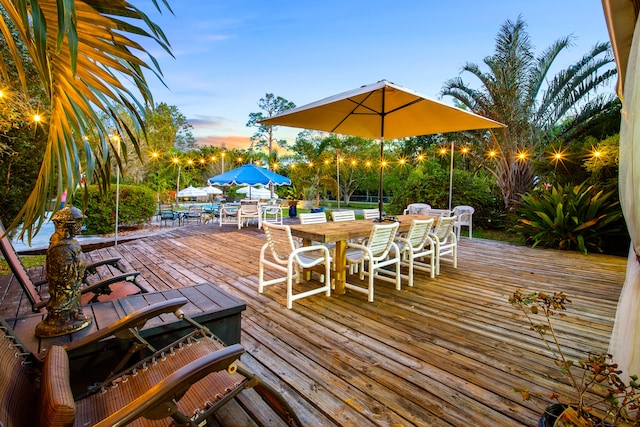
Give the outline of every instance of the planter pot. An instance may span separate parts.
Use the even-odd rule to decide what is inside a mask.
[[[572,424],[566,424],[561,421],[556,423],[558,419],[567,408],[567,405],[559,404],[551,404],[546,407],[545,412],[541,417],[538,424],[538,427],[549,427],[569,425],[574,425]],[[594,426],[599,427],[612,427],[612,424],[608,422],[603,422],[598,419],[594,419]]]
[[[296,218],[297,216],[297,204],[289,204],[289,206],[288,213],[290,218]]]

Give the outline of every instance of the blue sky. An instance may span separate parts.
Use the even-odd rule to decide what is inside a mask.
[[[247,148],[255,128],[246,127],[249,113],[261,111],[256,103],[268,92],[283,97],[299,106],[370,83],[385,79],[437,99],[444,82],[459,75],[461,66],[467,62],[482,63],[483,58],[493,53],[496,35],[506,19],[515,21],[520,14],[526,22],[537,53],[559,38],[572,34],[575,44],[555,61],[563,68],[576,61],[596,43],[609,40],[600,0],[555,0],[437,1],[429,0],[363,1],[355,0],[291,1],[287,0],[257,1],[174,0],[170,3],[176,16],[166,12],[159,16],[148,1],[136,3],[163,29],[172,46],[175,60],[157,47],[147,46],[159,61],[168,90],[152,76],[148,78],[156,101],[177,106],[193,126],[197,144]],[[275,137],[292,141],[300,130],[278,126]],[[465,81],[476,84],[468,74]]]

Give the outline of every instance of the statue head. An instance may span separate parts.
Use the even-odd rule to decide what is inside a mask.
[[[56,229],[62,228],[67,230],[71,236],[80,234],[84,217],[84,216],[81,210],[73,206],[68,206],[62,209],[61,209],[54,214],[51,219],[54,222]]]

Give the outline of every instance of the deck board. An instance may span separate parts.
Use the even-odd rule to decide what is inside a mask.
[[[130,241],[87,253],[89,260],[120,255],[127,267],[140,271],[149,290],[167,290],[209,281],[248,305],[242,314],[242,342],[247,352],[242,358],[246,365],[287,397],[307,426],[536,426],[540,410],[531,402],[524,402],[512,389],[517,386],[541,393],[567,388],[556,381],[559,375],[538,338],[530,331],[519,314],[508,304],[508,297],[517,289],[548,291],[563,290],[573,302],[566,317],[557,323],[557,332],[572,357],[580,357],[582,350],[606,351],[626,267],[626,258],[531,248],[499,242],[463,238],[460,243],[458,269],[444,262],[440,276],[432,280],[427,274],[416,273],[414,288],[403,283],[401,292],[384,282],[376,287],[375,302],[366,303],[366,296],[353,292],[328,298],[322,294],[294,302],[293,310],[286,310],[284,286],[269,286],[262,295],[257,292],[258,258],[265,237],[255,228],[220,227],[212,224],[171,228],[169,232]],[[235,399],[218,418],[219,425],[266,425],[269,416],[253,393]],[[0,314],[5,315],[26,310],[14,283],[7,276],[0,278]],[[195,304],[205,297],[190,289]]]

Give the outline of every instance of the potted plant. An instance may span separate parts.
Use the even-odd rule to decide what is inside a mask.
[[[551,294],[540,292],[524,293],[518,290],[509,298],[509,302],[523,313],[531,329],[539,335],[552,356],[555,364],[567,381],[573,392],[571,396],[563,396],[554,392],[549,397],[551,401],[545,408],[538,426],[573,426],[588,427],[611,426],[640,426],[640,416],[638,412],[640,405],[640,386],[637,375],[631,375],[628,384],[620,376],[621,372],[609,354],[586,353],[586,358],[576,361],[570,360],[565,354],[554,329],[552,320],[553,316],[563,316],[567,305],[571,302],[564,293],[558,292]],[[513,389],[522,395],[523,399],[530,400],[534,397],[527,389]]]

